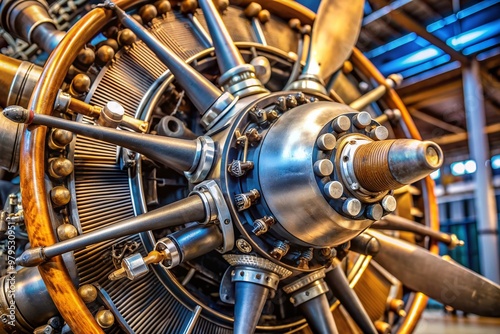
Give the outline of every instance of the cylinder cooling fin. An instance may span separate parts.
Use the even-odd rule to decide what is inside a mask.
[[[444,156],[438,145],[422,140],[394,88],[402,80],[397,74],[385,79],[354,46],[362,23],[363,1],[323,0],[317,15],[290,1],[106,1],[85,7],[89,12],[67,28],[51,18],[59,7],[35,1],[31,11],[13,1],[4,1],[0,15],[23,15],[31,19],[1,24],[14,35],[36,43],[49,55],[43,66],[0,58],[5,65],[7,100],[0,99],[3,109],[0,126],[8,132],[0,147],[2,167],[15,174],[19,166],[20,192],[13,192],[2,213],[0,228],[21,240],[15,253],[17,267],[16,296],[11,295],[10,270],[1,278],[0,311],[5,332],[104,333],[411,333],[429,297],[439,299],[442,286],[430,272],[441,269],[443,277],[462,277],[464,282],[457,307],[477,314],[497,316],[498,286],[438,256],[435,240],[459,246],[456,236],[440,233],[431,173],[441,166]],[[357,89],[359,81],[370,84],[371,92],[363,95]],[[380,221],[390,223],[391,234],[380,233]],[[481,285],[480,300],[468,298]],[[83,3],[75,2],[74,11],[83,11]],[[424,262],[433,269],[421,272]]]

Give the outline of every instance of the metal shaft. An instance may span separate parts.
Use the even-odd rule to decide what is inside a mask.
[[[404,185],[413,183],[423,178],[439,168],[440,168],[443,162],[443,154],[439,146],[432,142],[423,142],[411,139],[397,139],[395,140],[386,140],[373,142],[366,144],[360,146],[356,151],[353,158],[353,165],[355,174],[361,186],[366,189],[372,191],[382,191],[399,188]]]
[[[58,30],[55,23],[49,13],[49,9],[46,4],[35,0],[30,0],[26,1],[6,1],[0,2],[0,26],[15,36],[31,44],[37,44],[40,48],[49,53],[55,48],[64,36],[64,32]]]
[[[452,235],[442,232],[433,230],[424,225],[418,223],[400,216],[390,214],[384,217],[385,218],[374,223],[371,227],[375,229],[395,230],[406,231],[419,234],[424,236],[428,236],[433,239],[437,241],[441,242],[445,244],[452,249],[456,247],[457,245],[461,246],[465,243],[463,241],[458,239],[456,235],[452,234]]]
[[[204,14],[208,29],[212,37],[213,43],[217,57],[217,60],[221,74],[222,74],[238,66],[246,64],[238,49],[236,47],[221,17],[212,0],[199,0],[198,2]]]
[[[222,94],[220,90],[201,74],[187,64],[153,36],[153,35],[140,25],[135,19],[113,4],[110,8],[114,10],[118,18],[123,25],[133,31],[139,39],[143,41],[168,68],[173,74],[178,82],[186,91],[186,93],[199,112],[203,114],[217,101]]]
[[[320,295],[298,306],[302,313],[305,317],[313,333],[324,334],[338,334],[338,332],[327,298],[325,294]]]
[[[354,291],[350,286],[348,281],[344,273],[339,265],[335,265],[332,270],[328,271],[326,274],[325,280],[328,284],[329,287],[332,292],[356,323],[363,333],[369,333],[376,334],[377,331],[363,305]]]
[[[248,282],[235,282],[235,296],[234,319],[234,329],[233,327],[234,334],[245,334],[254,333],[269,293],[269,288],[261,285]]]
[[[223,236],[218,226],[212,224],[208,226],[194,226],[175,232],[168,236],[169,239],[173,240],[178,248],[181,257],[180,262],[182,263],[191,260],[216,249],[216,248],[221,246],[223,242]]]
[[[97,243],[112,239],[156,229],[169,227],[196,221],[204,221],[206,217],[204,201],[198,196],[190,196],[186,198],[152,211],[91,232],[49,246],[30,249],[23,253],[18,260],[18,264],[24,266],[31,266],[43,263],[46,259],[72,251]]]
[[[8,118],[17,122],[29,123],[48,126],[49,127],[67,130],[77,134],[112,143],[129,149],[142,154],[150,158],[178,171],[188,171],[196,167],[199,159],[198,154],[198,149],[201,149],[201,144],[197,142],[199,140],[186,140],[152,135],[119,130],[103,127],[88,125],[81,123],[70,121],[55,117],[29,112],[22,108],[17,106],[12,106],[4,109],[3,114]]]
[[[385,85],[381,85],[368,92],[360,97],[354,101],[348,106],[356,110],[361,110],[370,104],[376,101],[382,97],[387,92],[389,88],[393,88],[399,86],[403,79],[401,75],[397,74],[391,74],[386,80]]]
[[[22,61],[0,54],[0,76],[0,107],[6,107],[12,104],[20,105],[27,108],[27,106],[33,90],[41,74],[42,68],[26,61]]]

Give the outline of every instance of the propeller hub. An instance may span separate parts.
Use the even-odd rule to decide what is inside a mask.
[[[285,112],[269,129],[260,142],[258,157],[254,162],[258,180],[260,200],[269,212],[265,215],[274,217],[273,231],[284,239],[301,246],[315,248],[336,246],[350,240],[377,220],[396,209],[392,190],[421,179],[441,166],[443,158],[440,148],[434,143],[407,139],[385,140],[387,132],[381,135],[381,126],[366,112],[358,112],[344,105],[332,102],[304,103]],[[337,127],[340,118],[350,126]]]

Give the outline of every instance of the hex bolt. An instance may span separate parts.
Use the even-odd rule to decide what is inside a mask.
[[[254,166],[254,162],[248,161],[244,162],[240,160],[233,160],[231,164],[228,165],[228,171],[232,176],[237,177],[241,177],[245,175],[247,171],[251,170]]]
[[[287,106],[286,99],[284,96],[281,96],[277,98],[277,103],[276,101],[277,107],[278,109],[283,112],[287,110]]]
[[[322,159],[315,162],[313,167],[315,174],[321,177],[324,177],[329,175],[332,174],[333,170],[334,167],[332,162],[328,159]]]
[[[253,251],[252,247],[246,240],[242,239],[237,239],[235,244],[238,249],[239,250],[243,253],[249,253]]]
[[[289,251],[290,247],[289,243],[285,240],[286,241],[281,241],[277,242],[275,247],[270,253],[271,256],[277,260],[281,260],[282,257]]]
[[[354,217],[355,216],[356,216],[360,213],[361,209],[361,203],[358,199],[354,198],[349,198],[343,203],[342,208],[342,210],[344,213]]]
[[[253,227],[252,231],[256,236],[260,236],[268,231],[270,226],[274,224],[275,222],[274,218],[272,217],[265,216],[265,217],[258,219],[253,222]]]
[[[324,191],[326,196],[332,199],[338,199],[342,196],[343,192],[343,184],[338,181],[331,181],[327,183],[326,183],[324,187]]]
[[[268,122],[272,122],[278,118],[279,118],[279,115],[277,111],[275,110],[271,110],[266,112]]]
[[[246,135],[249,141],[249,142],[254,143],[258,142],[262,139],[262,135],[260,134],[256,128],[251,128],[253,129],[250,129],[245,132],[245,137]]]
[[[304,93],[302,92],[297,92],[295,95],[295,97],[297,101],[299,104],[303,104],[308,102]]]
[[[387,139],[389,134],[388,129],[384,126],[377,126],[371,130],[369,134],[370,138],[371,138],[378,141]]]
[[[318,137],[318,138],[316,142],[317,146],[321,150],[329,151],[334,149],[336,144],[336,139],[334,135],[330,133],[326,133]]]
[[[286,105],[288,109],[295,108],[298,104],[297,100],[295,96],[290,94],[286,98]]]
[[[313,257],[313,250],[314,249],[310,248],[303,252],[302,252],[299,258],[299,263],[297,267],[299,269],[308,270],[309,268],[309,261],[311,261]]]
[[[103,109],[97,121],[99,125],[112,128],[116,128],[120,123],[125,115],[125,111],[123,107],[117,102],[113,101],[109,101]]]
[[[351,121],[348,116],[342,115],[333,120],[332,123],[332,128],[333,128],[335,132],[340,133],[348,131],[351,127]]]
[[[384,210],[388,212],[392,212],[396,210],[397,206],[397,202],[395,198],[391,195],[387,195],[382,199],[381,204]]]
[[[260,196],[260,194],[257,189],[253,189],[248,192],[240,194],[235,195],[235,203],[238,210],[238,211],[242,211],[248,209]]]
[[[379,204],[374,204],[367,207],[367,209],[366,214],[369,219],[375,220],[379,220],[382,218],[383,214],[383,207]]]
[[[353,116],[352,121],[355,126],[359,129],[362,129],[370,125],[372,120],[371,116],[368,112],[364,111],[363,111]]]

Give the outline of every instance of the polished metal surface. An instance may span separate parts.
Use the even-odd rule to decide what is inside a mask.
[[[307,301],[298,305],[298,307],[304,315],[311,329],[314,333],[329,334],[337,334],[339,333],[332,314],[329,312],[328,301],[324,293],[325,291],[321,290],[319,295],[315,298]]]
[[[202,154],[203,146],[201,139],[193,140],[187,140],[155,136],[151,135],[100,127],[91,126],[82,123],[72,122],[55,117],[31,113],[27,114],[21,109],[16,107],[10,107],[3,110],[4,115],[12,120],[20,122],[30,122],[67,130],[77,134],[88,136],[98,140],[105,140],[127,148],[143,154],[177,170],[187,172],[198,166],[198,162],[202,162],[202,169],[200,173],[204,172],[203,166],[210,158],[210,149],[204,153],[207,159],[202,161],[199,156]],[[210,143],[210,138],[205,142]]]
[[[0,25],[12,34],[30,43],[35,43],[45,51],[50,52],[55,48],[64,36],[64,32],[58,30],[55,22],[49,13],[49,8],[47,2],[40,0],[33,0],[29,1],[4,1],[0,9]]]
[[[367,312],[356,293],[351,288],[345,274],[339,264],[335,264],[326,274],[325,281],[327,282],[330,289],[335,296],[364,333],[376,334],[377,331]]]
[[[17,172],[19,164],[19,151],[22,138],[23,134],[24,126],[21,124],[14,123],[3,116],[0,120],[0,128],[2,129],[0,132],[0,168],[1,168],[13,173]]]
[[[347,106],[333,103],[318,102],[300,106],[284,114],[269,131],[268,135],[263,140],[258,169],[260,182],[262,187],[262,195],[285,235],[301,245],[314,246],[334,246],[349,240],[371,224],[369,220],[354,220],[348,219],[333,209],[327,201],[323,199],[321,190],[318,186],[315,174],[312,167],[315,162],[314,150],[318,136],[324,127],[332,122],[334,118],[344,113],[353,112]],[[307,129],[302,128],[298,125],[305,122],[309,123]]]
[[[205,208],[199,196],[192,196],[142,215],[86,234],[45,247],[32,248],[28,251],[22,254],[18,259],[19,265],[26,266],[38,265],[45,260],[54,256],[79,249],[86,246],[107,240],[138,233],[162,227],[166,227],[173,226],[195,221],[205,221]]]

